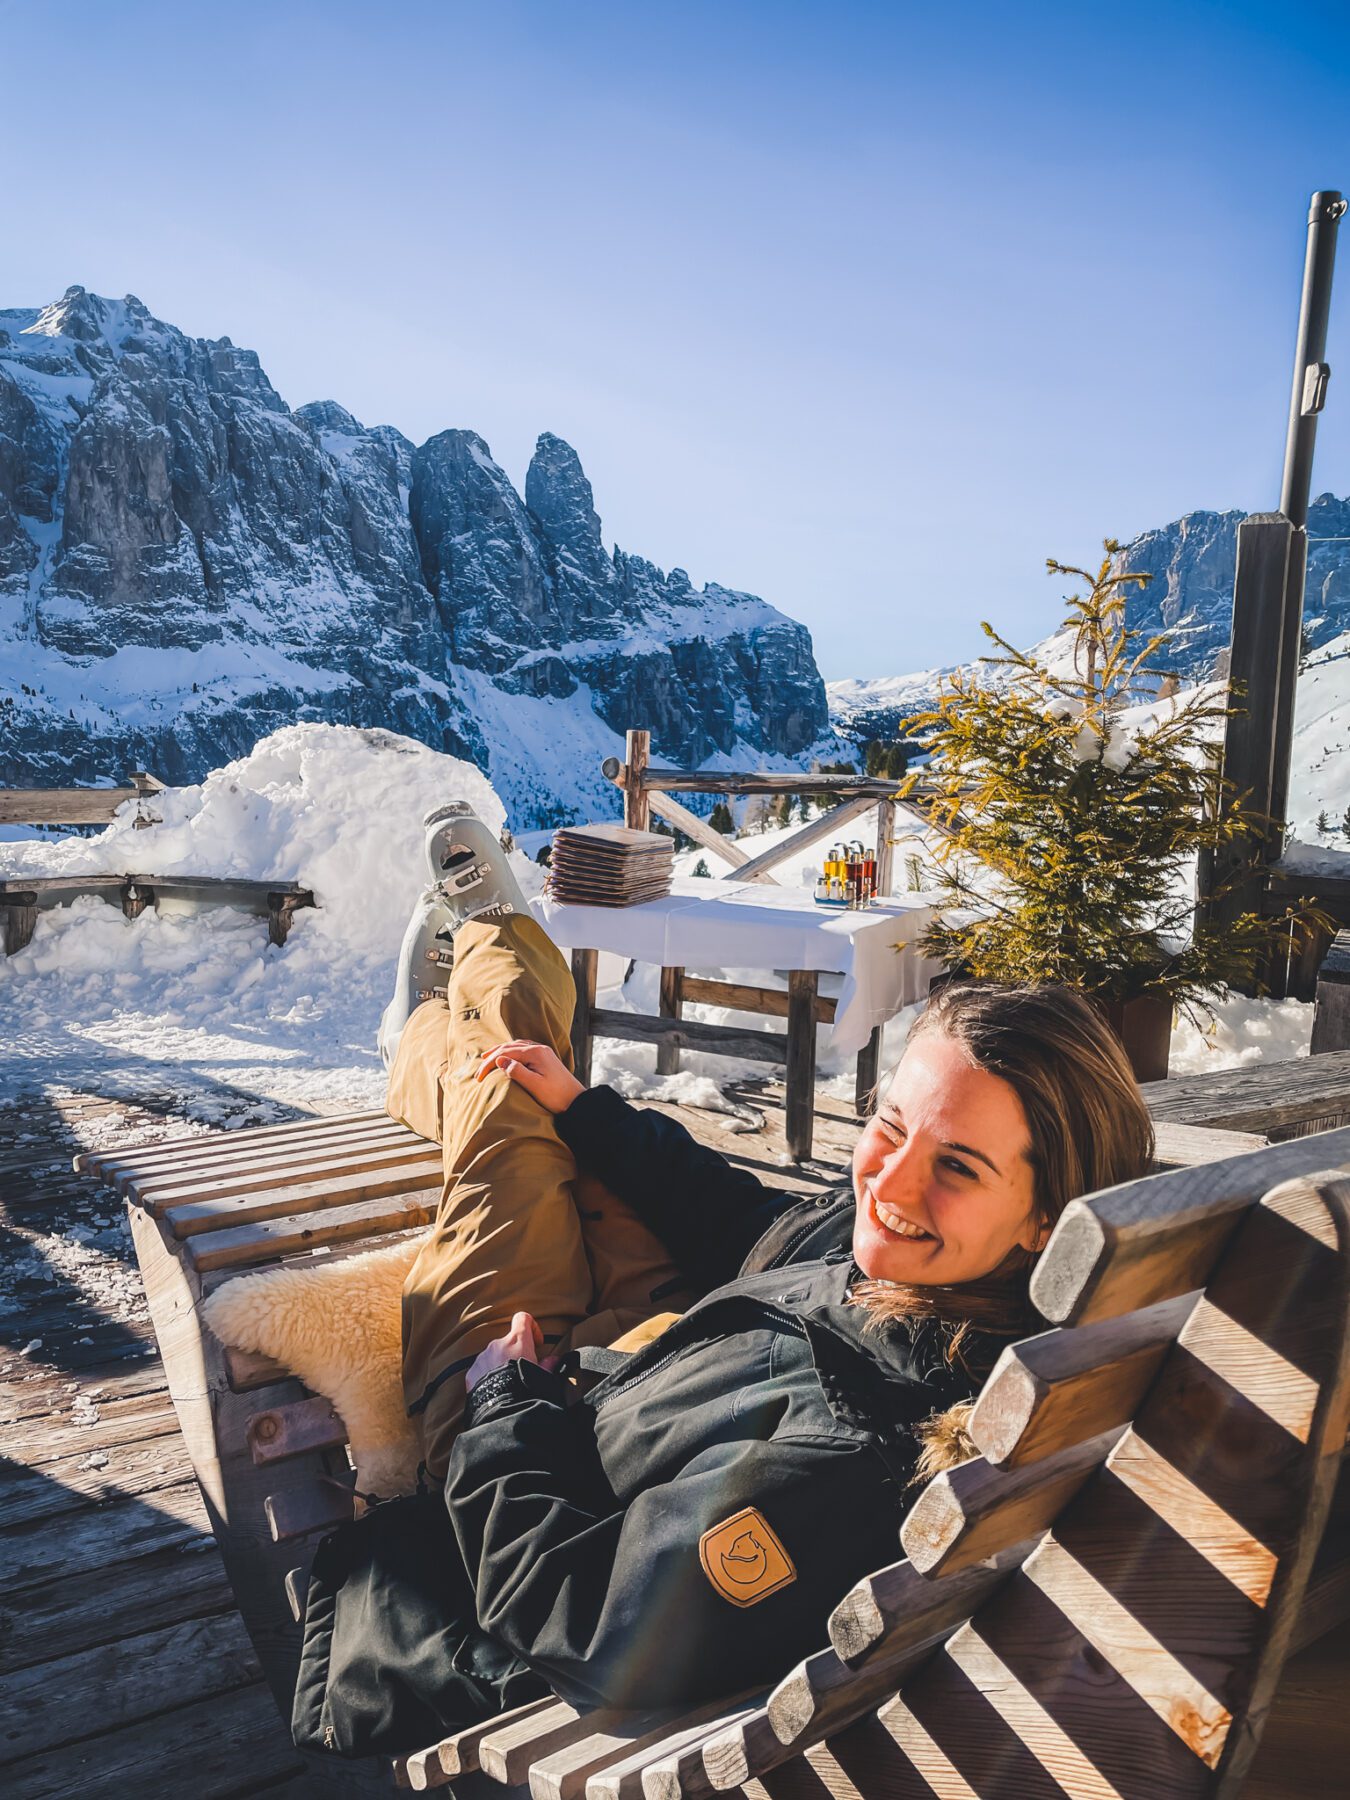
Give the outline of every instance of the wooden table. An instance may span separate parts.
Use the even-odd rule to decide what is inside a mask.
[[[881,1024],[903,1006],[924,998],[940,964],[919,950],[917,941],[933,910],[933,897],[908,894],[857,912],[815,906],[805,890],[776,889],[748,883],[677,878],[669,896],[625,909],[563,905],[545,898],[533,904],[546,930],[571,956],[578,997],[571,1039],[578,1076],[588,1082],[594,1035],[656,1044],[658,1074],[676,1073],[682,1048],[779,1064],[784,1068],[787,1093],[786,1132],[790,1154],[798,1161],[811,1157],[817,1024],[829,1024],[844,1049],[857,1048],[856,1104],[863,1114],[878,1076]],[[596,1006],[596,970],[601,949],[661,968],[659,1013],[655,1016]],[[787,1020],[786,1033],[684,1019],[686,1001]],[[770,967],[787,972],[786,991],[690,974],[690,967]],[[845,975],[840,1000],[819,994],[819,976],[826,971]]]

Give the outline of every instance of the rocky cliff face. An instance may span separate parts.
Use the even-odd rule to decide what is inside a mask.
[[[288,409],[249,350],[183,335],[131,297],[111,302],[74,287],[50,307],[0,312],[0,782],[41,784],[114,777],[138,763],[173,781],[192,780],[294,717],[386,726],[479,761],[499,787],[519,828],[614,807],[597,767],[628,725],[650,726],[658,756],[676,763],[797,758],[828,733],[825,698],[806,630],[762,601],[605,549],[589,482],[573,449],[551,433],[540,437],[521,498],[475,432],[447,430],[417,448],[390,427],[366,428],[334,401]]]

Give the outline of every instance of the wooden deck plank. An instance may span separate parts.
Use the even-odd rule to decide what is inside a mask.
[[[5,1768],[5,1782],[24,1800],[125,1800],[155,1795],[174,1800],[190,1794],[193,1800],[217,1800],[265,1791],[270,1782],[300,1772],[301,1760],[282,1735],[269,1692],[256,1683],[95,1737],[55,1747]],[[241,1746],[246,1747],[247,1763],[241,1768]]]
[[[0,1594],[0,1674],[64,1658],[88,1648],[191,1619],[237,1611],[233,1592],[217,1557],[191,1542],[85,1572],[78,1580],[56,1580],[18,1594]]]
[[[167,1700],[184,1705],[254,1683],[261,1671],[241,1619],[233,1612],[212,1617],[200,1617],[74,1652],[53,1662],[16,1670],[0,1679],[0,1784],[4,1784],[3,1765],[40,1752],[51,1743],[68,1743],[104,1733],[163,1711]]]

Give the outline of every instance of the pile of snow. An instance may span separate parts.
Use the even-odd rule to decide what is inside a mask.
[[[102,1074],[122,1092],[153,1085],[167,1071],[193,1077],[197,1117],[235,1113],[239,1089],[286,1099],[378,1106],[385,1082],[374,1044],[377,1019],[391,991],[398,950],[412,903],[427,882],[421,821],[427,811],[453,800],[466,800],[495,832],[502,828],[505,809],[475,766],[389,732],[305,723],[282,729],[199,785],[158,794],[150,808],[160,822],[139,830],[132,802],[98,836],[0,843],[0,871],[5,877],[91,873],[197,874],[300,882],[313,890],[317,907],[297,912],[285,947],[270,946],[263,920],[225,908],[148,910],[132,922],[97,897],[40,913],[31,945],[0,963],[0,1033],[12,1048],[0,1080],[0,1093],[71,1078],[86,1084]],[[527,893],[539,886],[540,871],[519,855],[514,864]]]

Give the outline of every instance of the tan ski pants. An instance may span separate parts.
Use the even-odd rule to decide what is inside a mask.
[[[694,1297],[682,1289],[670,1254],[627,1205],[578,1168],[545,1109],[499,1071],[474,1081],[481,1053],[509,1039],[547,1043],[571,1068],[570,1032],[575,996],[570,970],[558,950],[531,916],[520,915],[496,922],[469,921],[457,931],[446,998],[424,1001],[410,1016],[388,1081],[388,1113],[443,1147],[444,1180],[436,1222],[404,1285],[402,1331],[405,1402],[421,1423],[425,1461],[432,1475],[442,1477],[464,1404],[464,1374],[473,1358],[524,1309],[538,1319],[550,1351],[648,1337]]]

